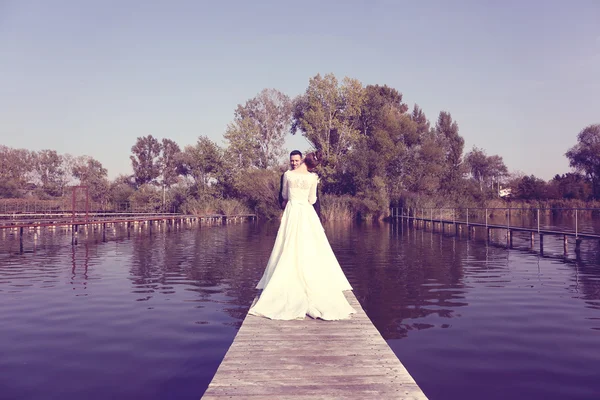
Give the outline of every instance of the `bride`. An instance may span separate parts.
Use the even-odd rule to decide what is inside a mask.
[[[331,248],[318,216],[312,205],[316,202],[316,190],[318,182],[318,176],[310,171],[319,164],[319,156],[314,153],[309,153],[298,167],[285,173],[283,179],[283,197],[287,201],[272,252],[266,268],[257,288],[263,290],[257,303],[249,310],[249,314],[280,320],[304,319],[305,315],[326,320],[348,319],[355,311],[346,300],[343,291],[352,289],[339,264]]]

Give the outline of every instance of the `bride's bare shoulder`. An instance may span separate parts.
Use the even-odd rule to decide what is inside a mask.
[[[289,170],[286,173],[290,175],[299,176],[308,176],[312,175],[312,173],[307,171]]]

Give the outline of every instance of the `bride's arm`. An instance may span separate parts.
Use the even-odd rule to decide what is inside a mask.
[[[315,204],[317,199],[317,190],[318,178],[315,173],[312,177],[311,185],[310,187],[308,200],[310,204]]]
[[[288,174],[284,172],[283,179],[283,183],[282,190],[281,194],[283,199],[283,207],[285,208],[286,205],[289,198],[289,192],[288,194],[289,187]]]

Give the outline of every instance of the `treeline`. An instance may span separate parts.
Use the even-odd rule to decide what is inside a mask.
[[[80,184],[88,187],[90,198],[98,204],[130,204],[157,210],[170,210],[195,213],[213,213],[257,212],[268,217],[279,214],[276,202],[280,172],[286,168],[287,150],[283,148],[286,135],[304,135],[312,149],[319,149],[324,157],[319,171],[325,216],[380,217],[388,212],[390,206],[477,206],[498,198],[501,187],[512,189],[512,200],[574,200],[587,201],[600,198],[600,125],[590,125],[579,134],[577,144],[565,153],[575,171],[556,176],[548,182],[533,176],[509,172],[500,155],[487,155],[485,150],[475,147],[465,152],[463,140],[457,123],[448,111],[442,111],[432,123],[418,105],[408,106],[399,91],[385,85],[362,85],[357,79],[345,78],[340,82],[333,74],[312,77],[305,92],[293,99],[276,89],[266,89],[236,108],[233,120],[224,132],[225,144],[222,146],[202,135],[195,144],[182,148],[172,140],[155,138],[151,135],[138,138],[131,148],[132,173],[109,181],[106,170],[99,161],[87,156],[62,155],[53,150],[31,151],[0,146],[0,197],[7,198],[32,196],[41,199],[51,199],[66,195],[70,185]]]

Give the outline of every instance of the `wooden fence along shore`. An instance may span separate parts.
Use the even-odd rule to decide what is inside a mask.
[[[437,226],[439,232],[444,233],[453,231],[458,236],[465,230],[469,239],[475,235],[477,229],[485,234],[485,238],[489,243],[493,231],[501,231],[505,233],[507,247],[513,248],[513,237],[516,232],[528,233],[531,250],[535,245],[535,236],[537,235],[539,243],[539,250],[543,255],[544,249],[544,236],[557,236],[562,238],[564,255],[568,254],[569,237],[575,240],[575,253],[579,254],[583,239],[600,241],[600,235],[592,232],[581,232],[579,225],[579,215],[583,212],[600,212],[596,209],[563,209],[574,216],[574,229],[546,229],[541,227],[540,218],[540,210],[536,208],[534,219],[537,227],[527,227],[511,225],[510,213],[512,209],[466,209],[465,219],[457,219],[455,209],[431,209],[391,208],[391,219],[405,221],[414,226],[435,231]],[[488,214],[494,210],[498,210],[509,213],[505,224],[499,224],[489,223]],[[477,211],[485,212],[484,222],[475,222],[469,219],[470,212]]]
[[[225,356],[202,399],[207,400],[236,399],[253,400],[365,399],[381,400],[392,399],[426,399],[425,395],[376,329],[352,292],[346,292],[347,299],[357,312],[350,320],[334,321],[315,320],[308,317],[304,320],[278,321],[251,315],[247,315],[231,346]]]

